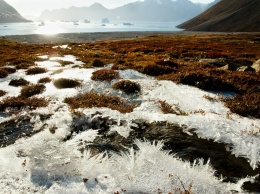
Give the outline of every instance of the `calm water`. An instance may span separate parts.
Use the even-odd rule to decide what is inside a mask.
[[[48,34],[69,33],[92,32],[111,32],[120,31],[124,32],[129,31],[180,31],[176,26],[182,22],[134,22],[128,23],[132,25],[124,25],[123,22],[111,23],[103,25],[100,23],[83,23],[79,22],[75,24],[76,23],[70,22],[49,22],[42,25],[38,22],[33,23],[8,23],[0,24],[0,36],[11,35],[15,35],[38,34]]]

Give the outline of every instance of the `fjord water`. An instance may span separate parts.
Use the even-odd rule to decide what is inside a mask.
[[[42,25],[38,22],[34,22],[32,23],[6,23],[0,24],[0,36],[11,35],[17,35],[40,34],[49,34],[68,33],[72,33],[95,32],[114,32],[149,31],[178,31],[181,30],[175,27],[181,22],[126,22],[128,23],[122,22],[112,22],[107,24],[97,23],[69,22],[47,22]]]

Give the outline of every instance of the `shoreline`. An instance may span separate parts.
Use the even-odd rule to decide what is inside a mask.
[[[181,35],[204,34],[216,34],[220,35],[233,34],[259,34],[260,36],[260,32],[212,32],[192,31],[188,31],[182,30],[184,31],[132,31],[124,32],[120,31],[116,32],[94,32],[72,33],[62,33],[50,35],[37,34],[19,35],[10,35],[0,36],[0,38],[5,39],[5,38],[23,43],[34,44],[39,44],[70,43],[91,42],[107,40],[119,40],[133,38],[139,38],[147,36],[164,35]]]
[[[43,44],[58,43],[75,42],[73,43],[82,42],[92,42],[106,40],[116,40],[142,37],[156,35],[166,35],[179,34],[183,34],[183,32],[176,31],[171,32],[167,31],[133,31],[129,32],[97,32],[75,33],[63,33],[51,35],[34,34],[24,35],[12,35],[0,36],[0,38],[4,38],[24,43],[33,44]]]

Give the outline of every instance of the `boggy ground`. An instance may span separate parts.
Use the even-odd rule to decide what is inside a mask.
[[[260,89],[260,84],[259,73],[255,69],[251,67],[253,63],[260,59],[260,33],[238,34],[166,34],[158,34],[141,37],[137,36],[132,38],[134,34],[126,36],[129,39],[115,40],[105,40],[93,42],[78,42],[81,41],[88,41],[88,39],[82,39],[82,35],[78,35],[79,39],[73,35],[73,39],[75,43],[71,42],[40,44],[26,44],[6,39],[2,37],[0,40],[0,77],[2,78],[13,72],[17,69],[31,69],[35,66],[35,62],[40,60],[39,55],[59,56],[70,55],[74,55],[81,61],[85,63],[84,68],[96,66],[96,64],[113,64],[112,70],[125,69],[134,69],[142,73],[166,80],[172,80],[173,82],[190,85],[206,90],[218,91],[219,92],[228,91],[238,93],[233,98],[223,99],[232,112],[245,116],[260,118],[260,99],[259,95]],[[60,46],[65,44],[69,46],[66,49]],[[23,40],[22,36],[15,39]],[[108,33],[106,37],[110,37]],[[65,38],[60,40],[66,40]]]
[[[113,64],[110,74],[104,70],[93,73],[94,77],[102,80],[111,81],[111,76],[117,76],[116,70],[123,69],[133,69],[145,74],[161,79],[170,80],[177,83],[186,84],[200,88],[204,90],[229,91],[237,93],[233,98],[223,99],[230,110],[243,116],[249,116],[259,119],[260,115],[259,78],[259,73],[251,67],[254,62],[260,59],[260,34],[253,33],[249,34],[174,34],[154,35],[118,40],[105,40],[93,42],[82,41],[39,44],[22,43],[0,37],[0,79],[5,77],[20,69],[27,69],[27,73],[36,74],[45,71],[36,67],[35,61],[42,60],[38,56],[44,55],[53,56],[75,55],[79,61],[85,62],[82,68],[101,67],[107,64]],[[253,176],[259,173],[259,169],[254,172],[244,158],[237,158],[226,151],[225,145],[201,139],[196,136],[190,136],[186,134],[177,126],[170,126],[166,123],[155,122],[148,124],[143,121],[136,121],[138,126],[127,139],[115,134],[107,134],[107,125],[96,127],[103,136],[88,146],[95,152],[107,150],[118,151],[123,148],[117,145],[131,145],[135,138],[145,138],[151,141],[155,139],[165,141],[165,149],[169,149],[183,159],[192,161],[197,158],[212,159],[214,168],[217,169],[216,176],[220,174],[226,176],[226,181],[236,181],[235,178],[241,178],[245,175]],[[30,115],[15,122],[12,121],[1,123],[0,130],[5,132],[0,138],[3,144],[10,144],[20,137],[21,131],[27,136],[33,135]],[[0,110],[14,106],[19,109],[26,106],[31,109],[41,106],[47,106],[49,100],[42,98],[21,96],[6,98],[0,102]],[[112,100],[106,96],[99,95],[98,103],[93,100],[87,107],[100,106],[112,106],[115,100],[117,105],[120,99]],[[162,100],[161,104],[164,113],[179,114],[188,114],[174,111]],[[245,189],[253,192],[259,189],[259,177],[254,184],[247,183]],[[122,112],[129,112],[134,108],[123,103],[114,109],[120,110],[126,107]],[[72,97],[65,100],[73,109],[77,105]],[[89,93],[87,99],[97,98],[94,93]],[[15,85],[20,85],[23,80],[16,80]],[[63,61],[61,65],[65,66],[71,64]],[[3,141],[6,136],[10,137],[8,142]],[[91,128],[95,128],[95,122],[91,122]],[[163,129],[162,133],[158,134],[158,128]],[[210,96],[204,96],[210,100],[215,101]],[[47,116],[41,116],[41,120],[45,120]],[[51,79],[43,78],[47,83]],[[0,91],[0,94],[5,95],[5,91]],[[86,99],[81,95],[82,99],[79,103]],[[73,113],[76,120],[78,115]],[[81,130],[79,126],[75,131]],[[205,147],[210,148],[204,152]],[[24,83],[25,88],[29,83]]]

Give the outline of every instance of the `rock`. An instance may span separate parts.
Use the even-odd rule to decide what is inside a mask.
[[[33,130],[33,126],[30,121],[31,118],[27,116],[20,116],[22,117],[11,119],[11,120],[0,123],[0,147],[4,147],[14,143],[14,142],[20,138],[24,137],[28,137],[32,136],[35,132]]]
[[[200,59],[199,62],[202,63],[214,63],[212,64],[217,63],[220,61],[218,59],[214,59],[206,58],[204,59]]]
[[[109,19],[107,18],[103,18],[101,22],[104,24],[110,23]]]
[[[238,68],[237,71],[250,72],[248,71],[252,72],[255,72],[255,69],[250,66],[242,66]]]
[[[254,70],[255,69],[256,72],[259,72],[260,70],[260,59],[253,63],[253,65],[251,66]]]
[[[218,67],[222,67],[223,65],[223,61],[225,60],[221,58],[217,59],[205,58],[204,59],[200,59],[199,62],[200,63],[206,63],[214,65]]]
[[[235,63],[229,63],[227,64],[224,66],[219,68],[221,69],[224,70],[236,71],[237,70],[241,67],[243,67],[239,64]]]
[[[224,70],[229,70],[229,66],[227,65],[224,66],[219,68],[219,69]]]

